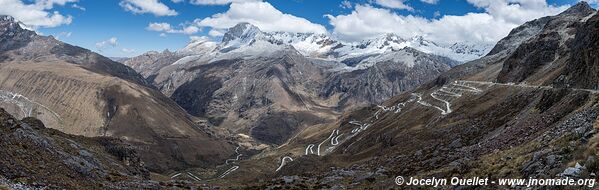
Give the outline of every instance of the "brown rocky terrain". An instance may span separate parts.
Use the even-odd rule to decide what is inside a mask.
[[[134,147],[118,139],[102,137],[90,138],[65,134],[57,130],[46,128],[43,123],[35,118],[29,117],[19,120],[7,113],[4,109],[0,109],[0,159],[0,188],[21,189],[49,188],[54,189],[127,189],[131,188],[160,189],[160,183],[148,180],[150,174],[144,165]]]
[[[0,19],[0,67],[0,105],[19,118],[30,117],[37,117],[49,127],[67,133],[92,137],[103,136],[116,137],[137,146],[141,158],[152,171],[163,171],[188,167],[209,166],[219,163],[234,153],[234,148],[224,140],[213,135],[207,129],[197,126],[177,104],[150,86],[142,76],[136,73],[133,69],[87,50],[60,42],[52,37],[39,36],[33,32],[21,28],[13,18],[4,15]]]

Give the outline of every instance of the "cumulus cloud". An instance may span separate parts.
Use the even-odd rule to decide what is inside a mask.
[[[205,36],[190,36],[190,41],[194,42],[207,41],[211,41],[211,39],[209,37]]]
[[[404,0],[375,0],[371,2],[387,8],[398,9],[403,9],[411,11],[415,10],[413,8],[409,6],[404,3]]]
[[[345,0],[341,2],[340,7],[344,9],[351,9],[353,6],[351,2],[347,0]]]
[[[81,6],[77,4],[72,4],[71,7],[77,9],[81,10],[82,11],[86,11],[86,8]]]
[[[599,0],[578,0],[581,1],[585,1],[590,4],[599,4]]]
[[[326,29],[321,25],[313,23],[305,19],[290,14],[286,14],[278,10],[269,3],[267,2],[247,2],[243,3],[231,3],[229,10],[223,13],[219,13],[203,19],[198,19],[194,22],[200,27],[210,27],[219,30],[223,30],[231,27],[241,22],[247,22],[252,24],[264,31],[274,31],[297,32],[308,33],[306,32],[321,33],[327,33]]]
[[[225,32],[224,30],[213,29],[211,30],[210,30],[208,34],[213,37],[223,36]]]
[[[167,23],[150,23],[146,29],[152,31],[165,31],[172,30],[171,25]]]
[[[150,31],[153,31],[165,33],[173,33],[184,34],[189,35],[194,34],[200,31],[201,30],[197,27],[192,25],[182,27],[181,29],[174,29],[170,24],[166,23],[150,23],[146,29]]]
[[[117,39],[116,37],[112,37],[108,39],[103,41],[98,42],[95,44],[97,49],[101,51],[101,50],[112,47],[116,47],[118,44]]]
[[[174,10],[162,3],[158,0],[122,0],[119,4],[121,7],[127,11],[133,12],[135,14],[140,14],[149,13],[153,14],[157,16],[174,16],[179,14]]]
[[[527,21],[544,16],[554,15],[566,9],[566,6],[557,7],[548,4],[543,0],[468,0],[468,2],[485,11],[481,13],[468,13],[464,15],[445,15],[437,18],[429,19],[418,16],[408,15],[400,15],[388,9],[373,7],[369,5],[356,5],[354,9],[351,13],[344,15],[325,15],[333,27],[333,33],[343,40],[348,41],[356,41],[379,36],[386,33],[395,33],[405,38],[409,38],[415,36],[422,36],[435,41],[443,43],[452,43],[462,41],[468,41],[476,43],[480,43],[491,44],[496,42],[507,35],[511,29]]]
[[[439,0],[419,0],[422,2],[430,4],[434,4],[438,3]]]
[[[192,4],[199,5],[226,5],[232,3],[238,3],[251,2],[262,1],[260,0],[190,0],[191,5]]]
[[[26,3],[20,0],[0,0],[0,15],[9,15],[24,23],[25,24],[34,28],[39,27],[54,27],[66,24],[70,24],[72,21],[72,16],[68,15],[64,15],[57,11],[51,11],[55,5],[63,6],[71,2],[77,2],[77,0],[37,0],[32,3]]]
[[[120,50],[124,53],[131,54],[131,53],[135,53],[137,51],[135,49],[123,48]]]

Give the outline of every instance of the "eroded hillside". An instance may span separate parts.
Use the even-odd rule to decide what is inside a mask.
[[[0,20],[0,58],[0,105],[19,118],[34,116],[39,118],[50,127],[66,133],[91,137],[102,136],[116,137],[136,145],[139,149],[140,155],[147,165],[155,171],[161,171],[190,166],[209,166],[219,163],[235,152],[234,148],[223,139],[218,138],[205,129],[195,124],[184,111],[174,102],[149,85],[142,77],[129,67],[112,61],[88,50],[63,43],[51,37],[39,36],[33,32],[22,28],[12,17],[2,16]]]

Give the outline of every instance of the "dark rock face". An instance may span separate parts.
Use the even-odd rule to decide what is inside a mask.
[[[599,89],[599,63],[599,16],[595,15],[586,22],[577,28],[576,36],[572,44],[572,56],[570,62],[565,66],[564,73],[555,81],[556,85],[579,88]]]
[[[35,32],[23,29],[19,25],[19,23],[15,21],[13,17],[7,16],[0,16],[0,51],[5,51],[19,48],[24,46],[35,36]]]
[[[582,42],[590,28],[586,28],[585,20],[597,12],[591,8],[584,1],[557,15],[550,17],[540,33],[521,44],[515,51],[515,52],[504,61],[502,69],[497,78],[498,82],[525,82],[532,83],[551,84],[555,80],[565,80],[563,73],[578,75],[570,65],[578,65],[581,54],[576,52],[572,46],[580,47],[584,45],[589,48],[591,44],[570,45],[578,42]]]
[[[283,144],[295,134],[301,130],[301,125],[308,125],[308,126],[325,122],[323,119],[309,112],[289,113],[283,112],[281,113],[268,114],[262,117],[256,122],[255,127],[251,131],[251,135],[259,141],[268,143],[273,144]]]
[[[509,50],[513,50],[519,46],[522,42],[527,40],[531,37],[537,35],[544,27],[551,18],[552,17],[541,17],[543,18],[536,19],[532,21],[527,22],[522,25],[515,28],[504,38],[499,41],[495,46],[487,55],[494,55],[503,51]]]
[[[0,108],[0,155],[0,178],[8,180],[8,184],[17,183],[34,188],[40,188],[45,187],[61,189],[88,189],[105,188],[112,189],[143,188],[156,189],[160,188],[157,182],[148,181],[149,174],[135,150],[120,140],[108,138],[89,138],[73,136],[51,129],[44,128],[42,122],[34,118],[25,118],[21,122]]]
[[[198,77],[182,85],[175,90],[170,97],[189,113],[196,116],[207,116],[210,102],[215,98],[215,92],[223,87],[224,76],[212,75],[218,73],[228,73],[226,70],[234,64],[239,64],[237,60],[228,60],[224,61],[220,61],[206,65],[190,68],[190,71],[195,70],[199,71]],[[221,98],[232,98],[232,97],[225,95]]]
[[[543,66],[552,62],[555,58],[559,48],[559,35],[555,32],[540,35],[537,39],[527,43],[521,44],[511,57],[504,62],[503,68],[498,77],[497,80],[504,83],[509,82],[521,82],[531,75],[539,70]]]

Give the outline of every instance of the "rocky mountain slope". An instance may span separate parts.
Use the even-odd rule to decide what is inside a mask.
[[[0,188],[21,189],[49,188],[54,189],[124,189],[131,188],[160,189],[160,185],[148,179],[150,174],[143,164],[134,148],[120,140],[102,137],[98,138],[89,138],[65,134],[53,129],[46,128],[40,120],[30,117],[19,120],[0,108],[0,161]]]
[[[205,129],[197,126],[177,104],[156,90],[140,75],[128,67],[85,49],[65,44],[51,37],[40,36],[31,31],[23,29],[12,17],[0,15],[0,105],[18,118],[37,117],[49,127],[67,133],[91,137],[100,136],[116,137],[138,146],[141,157],[152,170],[159,171],[190,166],[206,166],[219,163],[233,153],[233,147],[223,140],[212,135]]]
[[[237,134],[248,135],[260,142],[268,144],[282,144],[306,126],[332,121],[339,116],[339,112],[379,102],[426,82],[459,63],[448,58],[432,55],[407,47],[383,53],[373,53],[350,64],[308,57],[288,42],[281,41],[277,35],[260,31],[257,27],[246,23],[239,23],[225,34],[221,43],[215,46],[212,51],[202,51],[197,54],[189,54],[166,66],[161,66],[167,58],[146,62],[140,61],[145,55],[130,60],[124,63],[137,69],[165,94],[169,96],[192,115],[205,118],[213,125],[227,129]],[[209,45],[203,45],[201,50],[208,50]],[[185,49],[177,52],[192,52]]]
[[[587,3],[581,2],[560,14],[531,21],[515,29],[495,46],[489,55],[454,68],[434,80],[410,92],[403,93],[377,106],[368,107],[346,114],[335,125],[315,126],[308,128],[297,135],[286,145],[241,162],[238,171],[228,176],[230,180],[238,182],[236,187],[269,188],[366,188],[385,189],[395,187],[395,176],[448,178],[452,176],[502,178],[593,178],[595,173],[599,172],[597,143],[599,139],[597,132],[599,125],[599,90],[594,86],[599,83],[593,72],[598,63],[592,59],[598,48],[591,34],[586,33],[594,27],[599,16]],[[256,178],[243,178],[250,173],[260,173],[259,178],[273,179],[250,183]],[[488,186],[483,188],[507,188],[496,186]],[[268,167],[256,168],[257,164]]]

